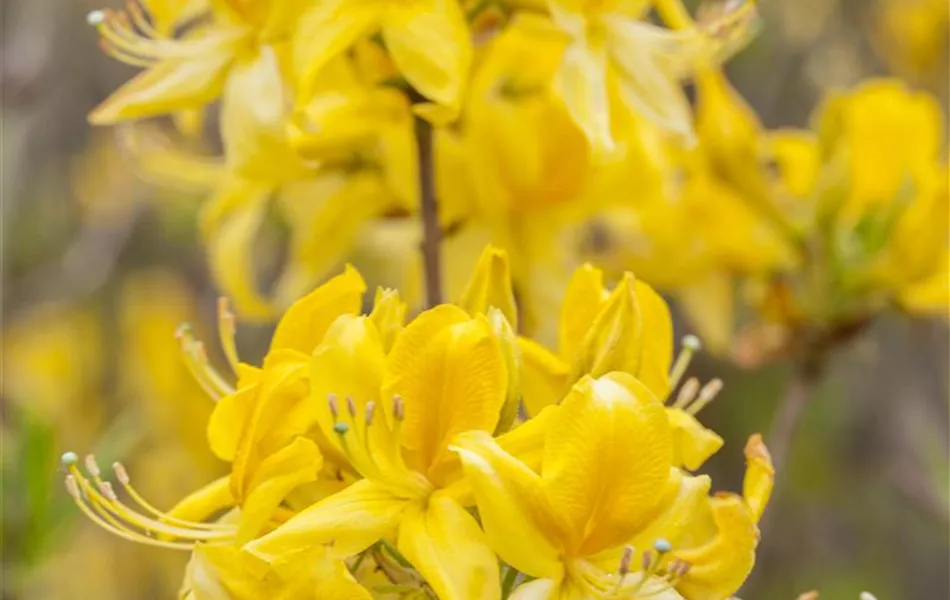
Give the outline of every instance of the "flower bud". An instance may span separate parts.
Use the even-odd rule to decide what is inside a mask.
[[[522,389],[521,383],[522,363],[521,353],[517,340],[517,336],[501,309],[492,306],[488,311],[487,315],[490,326],[500,345],[506,366],[508,378],[508,386],[505,401],[500,412],[495,434],[498,435],[509,430],[516,419],[521,401]]]
[[[642,349],[642,319],[635,291],[635,282],[632,274],[626,273],[600,310],[585,337],[582,350],[575,365],[575,379],[585,374],[598,377],[612,371],[621,371],[635,375],[639,371]]]
[[[489,245],[481,254],[473,274],[461,296],[459,305],[471,314],[487,314],[491,307],[497,308],[501,311],[513,330],[517,330],[517,309],[511,283],[510,269],[507,255],[504,251]]]
[[[397,334],[402,328],[405,322],[407,306],[401,299],[398,290],[379,287],[376,292],[373,309],[369,317],[378,329],[381,341],[386,352],[390,350]]]

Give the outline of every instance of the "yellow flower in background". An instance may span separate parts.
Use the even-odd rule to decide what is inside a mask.
[[[301,15],[297,23],[293,44],[294,71],[305,97],[309,97],[323,67],[363,38],[379,34],[399,72],[424,97],[444,108],[450,117],[459,111],[468,77],[472,51],[469,31],[461,6],[456,0],[415,0],[408,2],[385,0],[363,3],[352,0],[332,0],[313,4]]]
[[[693,140],[689,105],[680,87],[682,81],[691,76],[698,66],[720,61],[743,45],[750,38],[749,29],[756,15],[753,3],[745,3],[724,15],[721,20],[675,32],[642,21],[651,3],[647,1],[619,2],[591,2],[568,0],[550,2],[552,21],[569,39],[556,77],[555,88],[571,115],[597,150],[608,151],[614,147],[610,115],[619,111],[633,111],[686,140]],[[611,101],[612,88],[616,90],[618,101]]]
[[[489,436],[479,432],[462,433],[451,446],[459,453],[474,493],[489,543],[505,563],[537,579],[518,588],[511,598],[536,600],[551,598],[723,598],[736,590],[751,570],[757,538],[756,524],[771,490],[771,469],[766,451],[756,437],[748,449],[750,463],[744,497],[725,495],[707,499],[709,477],[690,477],[672,468],[673,437],[661,403],[631,375],[612,372],[597,379],[586,377],[577,384],[558,407],[550,408],[544,451],[537,471],[511,455]],[[643,553],[643,561],[633,562],[635,550]]]

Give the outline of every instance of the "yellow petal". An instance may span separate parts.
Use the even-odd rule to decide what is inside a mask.
[[[230,490],[230,478],[226,476],[214,481],[193,492],[178,502],[172,509],[168,511],[168,515],[174,518],[195,522],[203,522],[223,510],[235,506],[235,500]]]
[[[727,351],[731,343],[734,323],[734,295],[733,284],[728,274],[722,273],[712,273],[707,277],[679,290],[677,296],[688,318],[702,339],[705,347],[712,353],[720,354]]]
[[[220,459],[226,461],[233,461],[244,425],[250,417],[258,391],[258,382],[239,388],[235,393],[222,397],[216,405],[208,421],[207,433],[209,448]]]
[[[521,353],[518,346],[517,337],[511,325],[499,308],[492,307],[488,310],[487,319],[491,329],[499,344],[504,360],[507,384],[505,400],[499,414],[496,426],[495,433],[500,434],[509,430],[515,422],[522,404],[522,393],[521,374],[523,370]]]
[[[518,330],[518,314],[511,282],[511,273],[507,253],[493,246],[487,246],[479,258],[471,278],[463,291],[458,304],[471,314],[487,314],[489,308],[494,307],[501,310],[513,329]]]
[[[263,369],[261,384],[257,387],[252,409],[247,413],[233,460],[231,481],[232,492],[237,500],[243,501],[259,464],[271,454],[281,449],[296,436],[304,434],[312,427],[315,417],[310,405],[307,386],[308,364],[306,355],[289,350],[268,354]]]
[[[263,320],[272,316],[275,309],[259,290],[253,270],[253,256],[256,238],[264,216],[267,199],[272,190],[266,185],[234,180],[223,187],[206,209],[225,204],[236,207],[224,217],[215,220],[208,235],[209,266],[215,280],[225,294],[233,300],[236,309],[243,318]]]
[[[691,564],[690,570],[675,587],[689,600],[717,600],[729,597],[740,587],[751,571],[755,561],[755,550],[758,540],[758,532],[751,510],[742,498],[734,495],[723,494],[709,500],[717,530],[716,536],[704,545],[692,549],[672,552],[671,558],[678,558]]]
[[[640,366],[636,374],[639,380],[651,389],[658,398],[666,398],[669,393],[669,374],[671,366],[673,350],[673,327],[668,306],[661,296],[650,286],[638,279],[635,284],[637,304],[642,318],[642,331],[641,342],[642,346]]]
[[[294,71],[300,86],[297,97],[305,99],[311,98],[317,74],[330,60],[344,52],[359,38],[371,32],[377,24],[377,8],[370,4],[353,3],[347,0],[329,0],[315,3],[299,19],[293,41],[293,57]]]
[[[544,409],[538,414],[505,434],[498,436],[496,440],[501,448],[522,462],[536,472],[540,472],[543,458],[544,447],[548,428],[554,415],[558,409],[555,405]]]
[[[650,24],[616,16],[608,21],[608,43],[612,63],[617,69],[621,93],[625,103],[635,111],[666,129],[690,141],[694,139],[691,108],[680,85],[681,69],[669,64],[669,54],[676,52],[675,43],[683,37],[680,33],[667,31]]]
[[[311,440],[298,436],[290,444],[263,460],[254,473],[249,486],[249,491],[242,504],[241,519],[236,541],[241,544],[251,540],[259,534],[280,504],[291,490],[302,484],[315,481],[322,466],[322,457],[315,443]]]
[[[398,69],[422,95],[444,106],[455,109],[459,108],[471,61],[471,41],[461,6],[453,0],[415,0],[411,2],[398,2],[390,3],[382,24],[383,39]]]
[[[522,398],[529,416],[537,415],[546,407],[558,403],[563,397],[570,385],[569,376],[569,366],[554,354],[533,340],[523,337],[518,337],[518,344],[522,358]]]
[[[313,286],[314,282],[323,280],[331,269],[335,269],[355,244],[361,228],[371,219],[385,212],[393,203],[392,195],[388,193],[377,173],[363,172],[354,174],[332,173],[308,180],[284,185],[278,198],[278,205],[292,229],[289,264],[275,291],[276,298],[294,299]]]
[[[195,600],[249,600],[261,591],[257,579],[241,563],[240,549],[230,546],[209,546],[200,544],[195,547],[187,568],[184,586]]]
[[[898,295],[898,302],[906,310],[924,315],[940,316],[946,318],[950,317],[950,286],[948,282],[950,278],[950,252],[944,250],[939,259],[939,265],[933,274],[902,289]]]
[[[665,494],[660,504],[663,510],[650,521],[648,526],[639,532],[629,543],[636,548],[651,548],[657,539],[665,539],[675,548],[689,546],[696,529],[696,514],[706,508],[711,481],[708,476],[691,476],[683,473],[678,469],[672,469]],[[616,558],[612,563],[603,566],[608,567],[616,564]]]
[[[256,181],[269,181],[275,184],[307,175],[308,170],[288,143],[286,126],[291,102],[290,91],[282,76],[276,52],[270,47],[264,46],[259,51],[242,57],[233,64],[225,88],[221,104],[220,121],[222,144],[229,169],[243,177]]]
[[[309,354],[319,344],[330,325],[341,315],[358,313],[361,307],[362,295],[366,287],[364,282],[357,270],[347,265],[343,274],[336,276],[293,304],[286,312],[278,324],[271,342],[271,350],[283,348],[295,349]]]
[[[637,374],[641,363],[642,343],[642,317],[638,306],[633,276],[626,272],[623,279],[611,293],[594,320],[585,337],[581,353],[575,362],[572,373],[575,380],[586,373],[596,378],[612,371],[618,371]]]
[[[169,58],[161,61],[138,75],[123,85],[90,113],[89,122],[98,125],[105,125],[131,119],[137,119],[170,113],[180,110],[199,107],[211,102],[221,94],[228,70],[233,60],[235,51],[234,40],[224,40],[216,47],[209,44],[202,52],[183,58]]]
[[[553,82],[555,93],[560,97],[572,118],[584,133],[594,150],[602,153],[611,151],[616,147],[611,133],[607,89],[607,55],[602,43],[588,45],[583,39],[569,45],[565,51],[559,68]]]
[[[377,402],[385,364],[385,354],[375,326],[368,317],[343,315],[335,321],[314,351],[310,366],[310,393],[317,423],[323,435],[323,442],[329,446],[338,462],[347,463],[337,434],[333,430],[335,420],[329,407],[328,400],[331,394],[336,397],[340,410],[345,410],[344,402],[351,398],[361,415],[369,401]],[[381,405],[377,403],[381,418],[388,419],[392,404],[387,401]],[[375,427],[371,430],[382,435],[389,430],[384,427]]]
[[[597,379],[586,377],[575,385],[553,416],[548,430],[541,472],[545,492],[571,526],[572,550],[587,555],[625,542],[641,527],[663,493],[671,465],[672,447],[669,425],[662,406],[648,389],[631,376],[620,373],[613,373]]]
[[[555,600],[558,596],[559,590],[556,582],[550,579],[537,579],[532,581],[518,586],[510,596],[510,600]]]
[[[745,448],[745,454],[747,461],[747,467],[743,485],[743,497],[751,510],[753,518],[756,522],[760,519],[769,501],[774,484],[775,474],[770,455],[759,434],[755,434],[749,438]]]
[[[603,271],[586,263],[575,271],[566,290],[560,315],[559,336],[559,355],[569,364],[573,363],[581,347],[589,329],[609,294],[605,290],[603,282]]]
[[[303,548],[332,543],[334,556],[347,557],[362,551],[383,537],[388,537],[394,534],[407,506],[406,501],[393,495],[382,487],[367,480],[362,480],[321,501],[300,513],[269,534],[245,545],[244,549],[263,563],[256,566],[258,570],[266,570],[266,564],[278,561],[281,557]]]
[[[507,390],[506,368],[500,346],[484,318],[470,319],[459,309],[446,305],[426,312],[403,331],[389,356],[383,390],[383,397],[401,396],[405,404],[405,418],[402,437],[404,445],[412,451],[412,466],[432,478],[438,474],[442,463],[451,459],[452,454],[447,452],[446,445],[457,433],[470,430],[494,431]],[[455,321],[455,323],[435,330],[431,325]],[[420,333],[433,334],[424,337]]]
[[[705,461],[719,450],[724,442],[721,437],[711,430],[706,428],[690,414],[680,409],[668,408],[667,413],[672,431],[673,439],[674,465],[682,466],[691,471],[699,469]]]
[[[560,555],[564,532],[555,507],[549,503],[542,490],[540,477],[525,465],[500,448],[490,435],[484,432],[468,432],[457,437],[451,446],[460,456],[466,475],[472,486],[488,542],[502,560],[522,572],[535,577],[560,578],[563,570]]]
[[[383,288],[377,288],[372,311],[369,317],[375,324],[385,351],[388,352],[392,347],[398,334],[404,326],[406,317],[407,305],[401,298],[398,290]]]
[[[428,505],[414,505],[407,510],[400,524],[398,539],[398,549],[409,560],[435,592],[438,598],[445,600],[493,599],[500,598],[500,590],[497,559],[488,546],[484,534],[473,517],[453,500],[436,493],[429,500]]]

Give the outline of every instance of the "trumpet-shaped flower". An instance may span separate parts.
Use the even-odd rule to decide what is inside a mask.
[[[452,447],[458,452],[472,486],[487,537],[498,555],[514,568],[537,579],[515,590],[514,599],[648,598],[723,598],[736,589],[751,567],[756,542],[755,523],[768,496],[771,470],[762,446],[757,443],[747,479],[748,499],[733,496],[707,499],[708,477],[693,478],[672,468],[673,438],[663,407],[645,387],[628,374],[611,373],[596,379],[585,376],[550,414],[542,457],[537,471],[511,455],[489,436],[475,431],[458,435]],[[633,563],[634,547],[641,549],[644,559],[640,565]]]
[[[457,459],[446,446],[461,431],[494,431],[506,397],[507,377],[504,355],[486,318],[473,318],[457,307],[445,305],[424,312],[398,334],[387,356],[375,324],[367,317],[340,317],[313,353],[311,381],[312,403],[322,434],[364,479],[306,509],[277,530],[245,546],[247,551],[266,562],[278,561],[286,553],[332,540],[334,551],[345,557],[361,552],[382,538],[394,537],[401,553],[415,566],[441,598],[490,598],[498,595],[497,567],[476,522],[452,494],[452,486],[460,476]]]
[[[667,399],[672,388],[683,375],[693,352],[699,347],[698,340],[689,336],[683,353],[671,371],[673,346],[672,325],[667,304],[651,287],[627,273],[610,293],[604,286],[602,271],[587,264],[576,271],[566,293],[560,320],[559,352],[555,354],[529,338],[519,338],[523,368],[523,400],[530,414],[537,415],[543,408],[559,401],[570,387],[585,375],[597,377],[612,371],[624,372],[636,376],[656,398]],[[718,393],[721,383],[715,380],[701,390],[696,381],[691,381],[667,411],[674,433],[675,465],[696,469],[723,445],[720,437],[697,422],[695,415]]]

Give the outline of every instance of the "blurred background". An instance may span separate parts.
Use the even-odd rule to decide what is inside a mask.
[[[208,276],[195,225],[200,198],[147,184],[134,175],[112,131],[88,127],[84,115],[134,71],[99,53],[95,31],[85,25],[85,13],[103,5],[85,0],[6,0],[0,5],[2,112],[2,385],[0,389],[0,427],[2,431],[2,600],[89,598],[175,598],[186,557],[117,540],[82,519],[63,489],[57,461],[64,450],[95,451],[104,465],[121,458],[145,495],[163,508],[225,470],[206,448],[203,424],[212,407],[182,363],[173,333],[181,322],[191,322],[205,340],[214,335],[215,289]],[[813,401],[807,406],[783,479],[766,523],[757,570],[740,595],[747,600],[790,600],[805,590],[820,589],[823,599],[853,599],[866,588],[882,599],[931,600],[950,597],[950,484],[948,392],[948,331],[945,323],[892,318],[881,320],[836,359]],[[888,73],[935,94],[947,108],[950,10],[945,0],[762,0],[763,32],[730,66],[727,73],[768,127],[803,126],[822,91]],[[701,378],[722,377],[726,390],[703,416],[728,442],[707,467],[719,489],[740,489],[743,440],[752,432],[766,430],[789,373],[782,366],[745,370],[704,357],[693,368]],[[266,328],[241,329],[241,355],[251,362],[262,355],[269,333]]]

